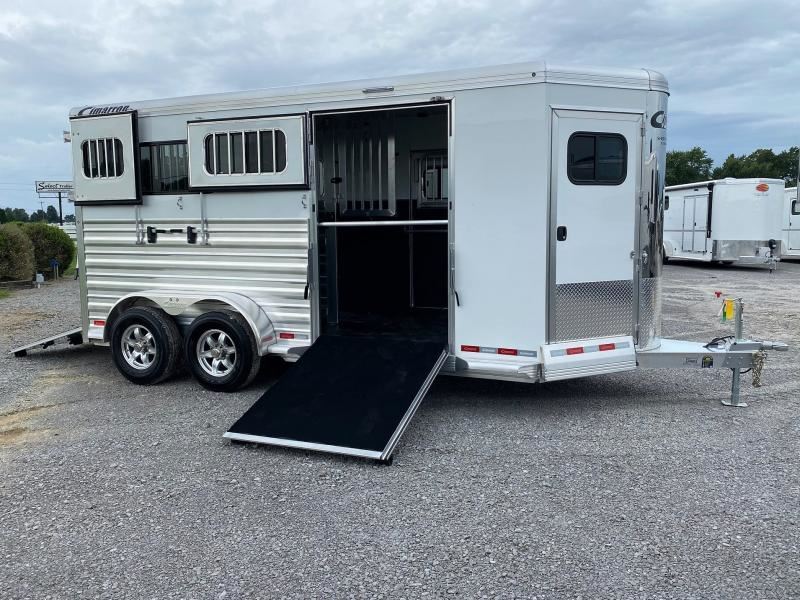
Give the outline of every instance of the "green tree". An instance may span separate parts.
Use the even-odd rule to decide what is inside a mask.
[[[76,219],[74,214],[68,214],[64,216],[64,222],[67,223],[75,223]]]
[[[677,150],[668,152],[666,158],[666,185],[676,185],[686,183],[705,181],[711,179],[711,171],[713,164],[713,159],[708,156],[706,151],[697,146],[691,149],[683,151]]]
[[[46,211],[47,221],[50,223],[59,223],[60,220],[58,210],[52,205],[48,205]]]
[[[776,154],[772,149],[757,149],[748,155],[738,155],[730,154],[719,168],[714,169],[713,174],[714,179],[721,179],[726,177],[745,178],[773,178],[786,180],[788,186],[796,185],[798,170],[798,147],[793,147]]]
[[[45,211],[40,208],[30,215],[30,222],[47,222],[47,215]]]
[[[11,209],[7,208],[6,211],[11,211],[11,217],[8,221],[16,221],[25,222],[29,221],[29,215],[25,209],[17,208]]]
[[[800,156],[800,147],[794,146],[776,155],[779,165],[779,169],[783,175],[783,177],[787,182],[787,187],[793,187],[797,185],[798,175],[798,171]]]

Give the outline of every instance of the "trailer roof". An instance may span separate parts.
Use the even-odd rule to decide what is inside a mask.
[[[386,77],[381,78],[252,90],[130,102],[105,103],[71,108],[70,116],[80,116],[135,109],[142,114],[172,114],[205,109],[243,109],[255,106],[273,106],[379,98],[388,98],[427,93],[435,94],[459,90],[544,82],[669,92],[667,80],[660,72],[644,69],[617,69],[582,67],[565,67],[550,65],[543,61]],[[93,109],[117,109],[99,113],[88,113]]]
[[[784,179],[768,178],[726,178],[722,179],[712,180],[675,185],[666,187],[665,192],[675,191],[684,189],[705,187],[712,183],[716,186],[721,185],[757,184],[761,183],[774,184],[785,184]]]

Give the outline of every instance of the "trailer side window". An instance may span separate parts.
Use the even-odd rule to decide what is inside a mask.
[[[86,140],[81,144],[83,173],[86,178],[116,178],[122,176],[124,169],[122,142],[116,138],[99,138]]]
[[[800,215],[800,201],[796,199],[792,201],[791,205],[791,209],[792,215]]]
[[[230,131],[216,132],[205,137],[203,145],[205,169],[208,175],[267,174],[283,173],[287,165],[286,135],[281,129],[262,129],[257,131]]]
[[[627,143],[625,137],[619,134],[609,133],[579,132],[574,134],[569,138],[568,145],[567,175],[572,183],[578,185],[620,185],[626,178],[627,172]]]
[[[188,178],[188,155],[186,142],[141,144],[140,149],[140,169],[143,194],[151,194],[185,193],[189,191]]]

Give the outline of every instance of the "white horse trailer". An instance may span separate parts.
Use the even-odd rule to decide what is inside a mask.
[[[772,268],[783,252],[782,229],[784,182],[778,179],[726,179],[666,187],[664,218],[664,254],[667,259],[680,259],[713,262],[748,264],[766,264]]]
[[[784,247],[783,254],[784,258],[800,258],[800,203],[798,199],[797,187],[785,189],[783,240]]]
[[[134,383],[154,384],[170,376],[182,360],[202,386],[223,392],[238,389],[254,378],[261,356],[276,355],[296,364],[226,433],[231,439],[319,450],[387,460],[437,373],[528,382],[551,381],[651,366],[747,368],[765,342],[724,341],[707,345],[661,339],[660,269],[667,88],[665,77],[652,71],[579,69],[527,64],[365,81],[74,108],[71,115],[83,326],[59,337],[107,345],[120,372]],[[48,346],[57,336],[37,342]]]

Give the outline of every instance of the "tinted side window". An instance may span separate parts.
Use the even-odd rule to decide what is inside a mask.
[[[189,191],[188,180],[188,161],[187,144],[184,142],[169,143],[144,144],[140,146],[140,169],[142,185],[142,193],[147,194],[172,193],[185,193]]]
[[[577,185],[619,185],[626,179],[627,163],[627,143],[623,135],[608,133],[580,132],[572,135],[568,142],[567,173],[571,182]]]

